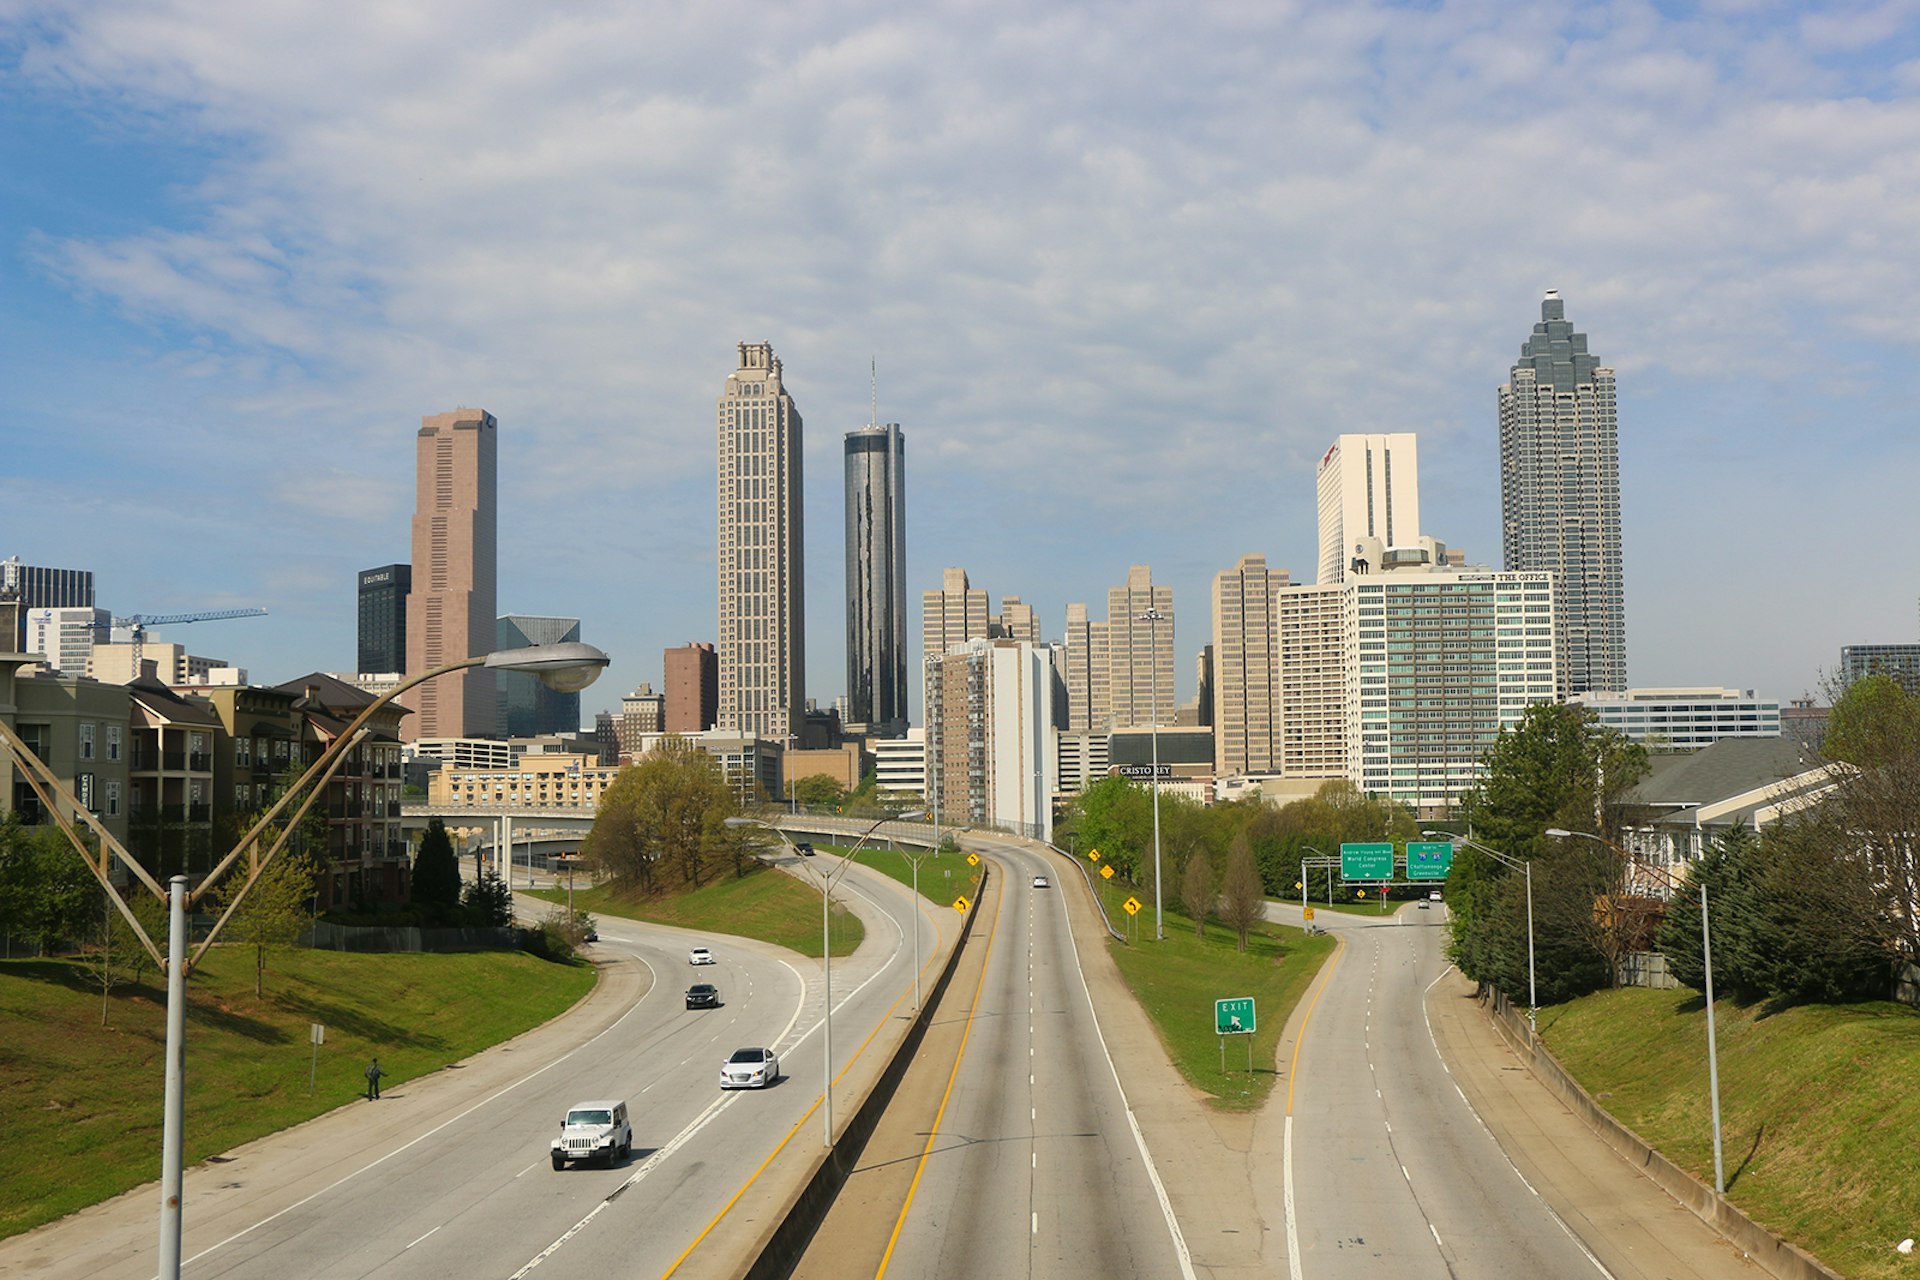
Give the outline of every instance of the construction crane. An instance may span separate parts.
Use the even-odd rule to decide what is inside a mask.
[[[138,614],[126,617],[113,616],[111,626],[128,630],[132,648],[132,676],[136,679],[141,677],[144,640],[147,629],[152,626],[182,624],[204,621],[266,616],[267,612],[264,608],[240,608],[242,609],[209,610],[163,615],[150,615]]]

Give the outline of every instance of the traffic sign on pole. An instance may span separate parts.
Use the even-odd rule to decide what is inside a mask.
[[[980,860],[977,854],[969,853],[966,859],[969,866],[977,866]]]
[[[1216,1021],[1216,1032],[1221,1035],[1254,1033],[1257,1028],[1254,999],[1250,997],[1241,998],[1217,999],[1215,1003]]]
[[[1090,848],[1087,856],[1091,860],[1097,862],[1101,856],[1100,851],[1096,848]]]
[[[1412,880],[1443,880],[1448,877],[1454,850],[1452,843],[1447,841],[1429,842],[1409,841],[1406,846],[1407,864],[1407,879]]]
[[[1109,864],[1102,867],[1100,873],[1103,879],[1111,880],[1115,873],[1113,867]]]
[[[1374,843],[1343,843],[1340,848],[1342,878],[1346,880],[1386,881],[1393,879],[1394,861],[1394,849],[1390,842]]]
[[[1136,897],[1129,896],[1123,904],[1123,908],[1130,917],[1135,915],[1142,909],[1142,905]]]
[[[952,905],[957,912],[964,914],[969,910],[970,906],[969,899],[963,895],[956,898]]]

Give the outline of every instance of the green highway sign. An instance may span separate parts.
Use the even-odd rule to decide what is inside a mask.
[[[1250,1034],[1256,1031],[1255,1003],[1253,997],[1216,1000],[1216,1034]]]
[[[1445,880],[1449,874],[1454,848],[1451,842],[1419,842],[1409,841],[1406,846],[1407,879],[1412,880]]]
[[[1340,847],[1342,879],[1392,881],[1394,873],[1394,848],[1390,842],[1375,843],[1343,843]]]

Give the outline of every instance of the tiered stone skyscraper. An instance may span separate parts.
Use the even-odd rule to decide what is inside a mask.
[[[728,377],[717,407],[718,475],[718,728],[779,740],[799,737],[804,717],[804,578],[802,484],[802,418],[782,383],[782,365],[768,343],[739,343],[737,370]]]
[[[1562,629],[1559,666],[1565,694],[1626,690],[1627,676],[1615,374],[1587,350],[1587,335],[1574,331],[1557,291],[1546,292],[1540,317],[1499,395],[1504,566],[1511,571],[1553,571],[1556,588],[1556,617]]]
[[[411,527],[413,580],[406,604],[406,673],[411,675],[494,650],[496,625],[497,487],[497,420],[484,410],[465,408],[423,418],[417,437],[417,501]],[[427,682],[402,697],[418,713],[402,722],[407,738],[495,737],[500,729],[494,672],[483,667],[453,672]]]
[[[906,589],[904,436],[897,424],[870,424],[845,436],[845,503],[848,713],[851,722],[868,725],[882,737],[904,734],[908,720]]]

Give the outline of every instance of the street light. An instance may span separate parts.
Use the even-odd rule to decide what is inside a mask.
[[[322,754],[293,783],[189,895],[185,875],[173,876],[164,891],[137,859],[92,815],[9,727],[0,722],[0,740],[20,762],[24,777],[167,979],[161,1209],[158,1271],[163,1280],[177,1280],[180,1275],[183,1180],[185,978],[203,957],[364,734],[370,717],[400,694],[442,674],[479,666],[531,674],[559,692],[576,692],[591,683],[611,660],[595,646],[571,642],[509,650],[467,658],[411,677],[370,702]],[[191,955],[187,953],[186,911],[198,903],[243,854],[251,855],[246,881]],[[169,928],[165,958],[110,878],[110,854],[134,878],[168,905]],[[312,783],[310,792],[263,855],[257,846],[262,834],[294,797]],[[102,843],[96,858],[65,815],[70,811],[88,825]]]
[[[1717,1066],[1717,1046],[1708,903],[1704,878],[1700,888],[1700,895],[1709,1067],[1709,1078],[1716,1193],[1724,1195],[1725,1189],[1721,1118]],[[1578,837],[1588,839],[1604,845],[1626,861],[1630,871],[1633,860],[1629,854],[1613,842],[1593,833],[1557,828],[1548,828],[1545,835],[1559,838]]]
[[[918,890],[918,874],[921,863],[930,853],[937,853],[937,848],[930,850],[923,848],[915,852],[911,846],[902,843],[899,851],[909,862],[912,869],[912,886],[916,911],[920,906],[920,898]],[[920,968],[918,937],[918,922],[916,918],[912,931],[914,947],[914,1011],[919,1012],[921,1001]],[[914,821],[926,816],[925,811],[916,810],[894,815],[894,821]]]
[[[1532,863],[1495,850],[1469,837],[1442,831],[1422,831],[1426,837],[1444,837],[1451,841],[1468,845],[1511,869],[1522,869],[1526,878],[1529,992],[1529,1009],[1528,1016],[1530,1036],[1537,1039],[1537,999],[1533,893],[1531,871]]]
[[[831,963],[829,930],[831,891],[852,864],[854,855],[890,816],[883,816],[868,827],[848,850],[835,870],[820,871],[814,861],[800,856],[797,847],[780,827],[761,819],[738,816],[725,819],[725,825],[732,828],[755,826],[771,831],[794,852],[798,865],[818,886],[822,893],[823,985],[825,996],[823,1023],[823,1145],[829,1148],[833,1145],[832,1107],[831,1092],[833,1078],[831,1044]],[[917,922],[915,938],[917,957]]]
[[[1159,797],[1160,790],[1157,745],[1157,624],[1164,616],[1154,607],[1150,606],[1135,619],[1149,623],[1150,635],[1150,661],[1152,668],[1150,679],[1150,727],[1152,746],[1152,794],[1154,861],[1154,884],[1156,941],[1164,940],[1162,909],[1160,812]]]

